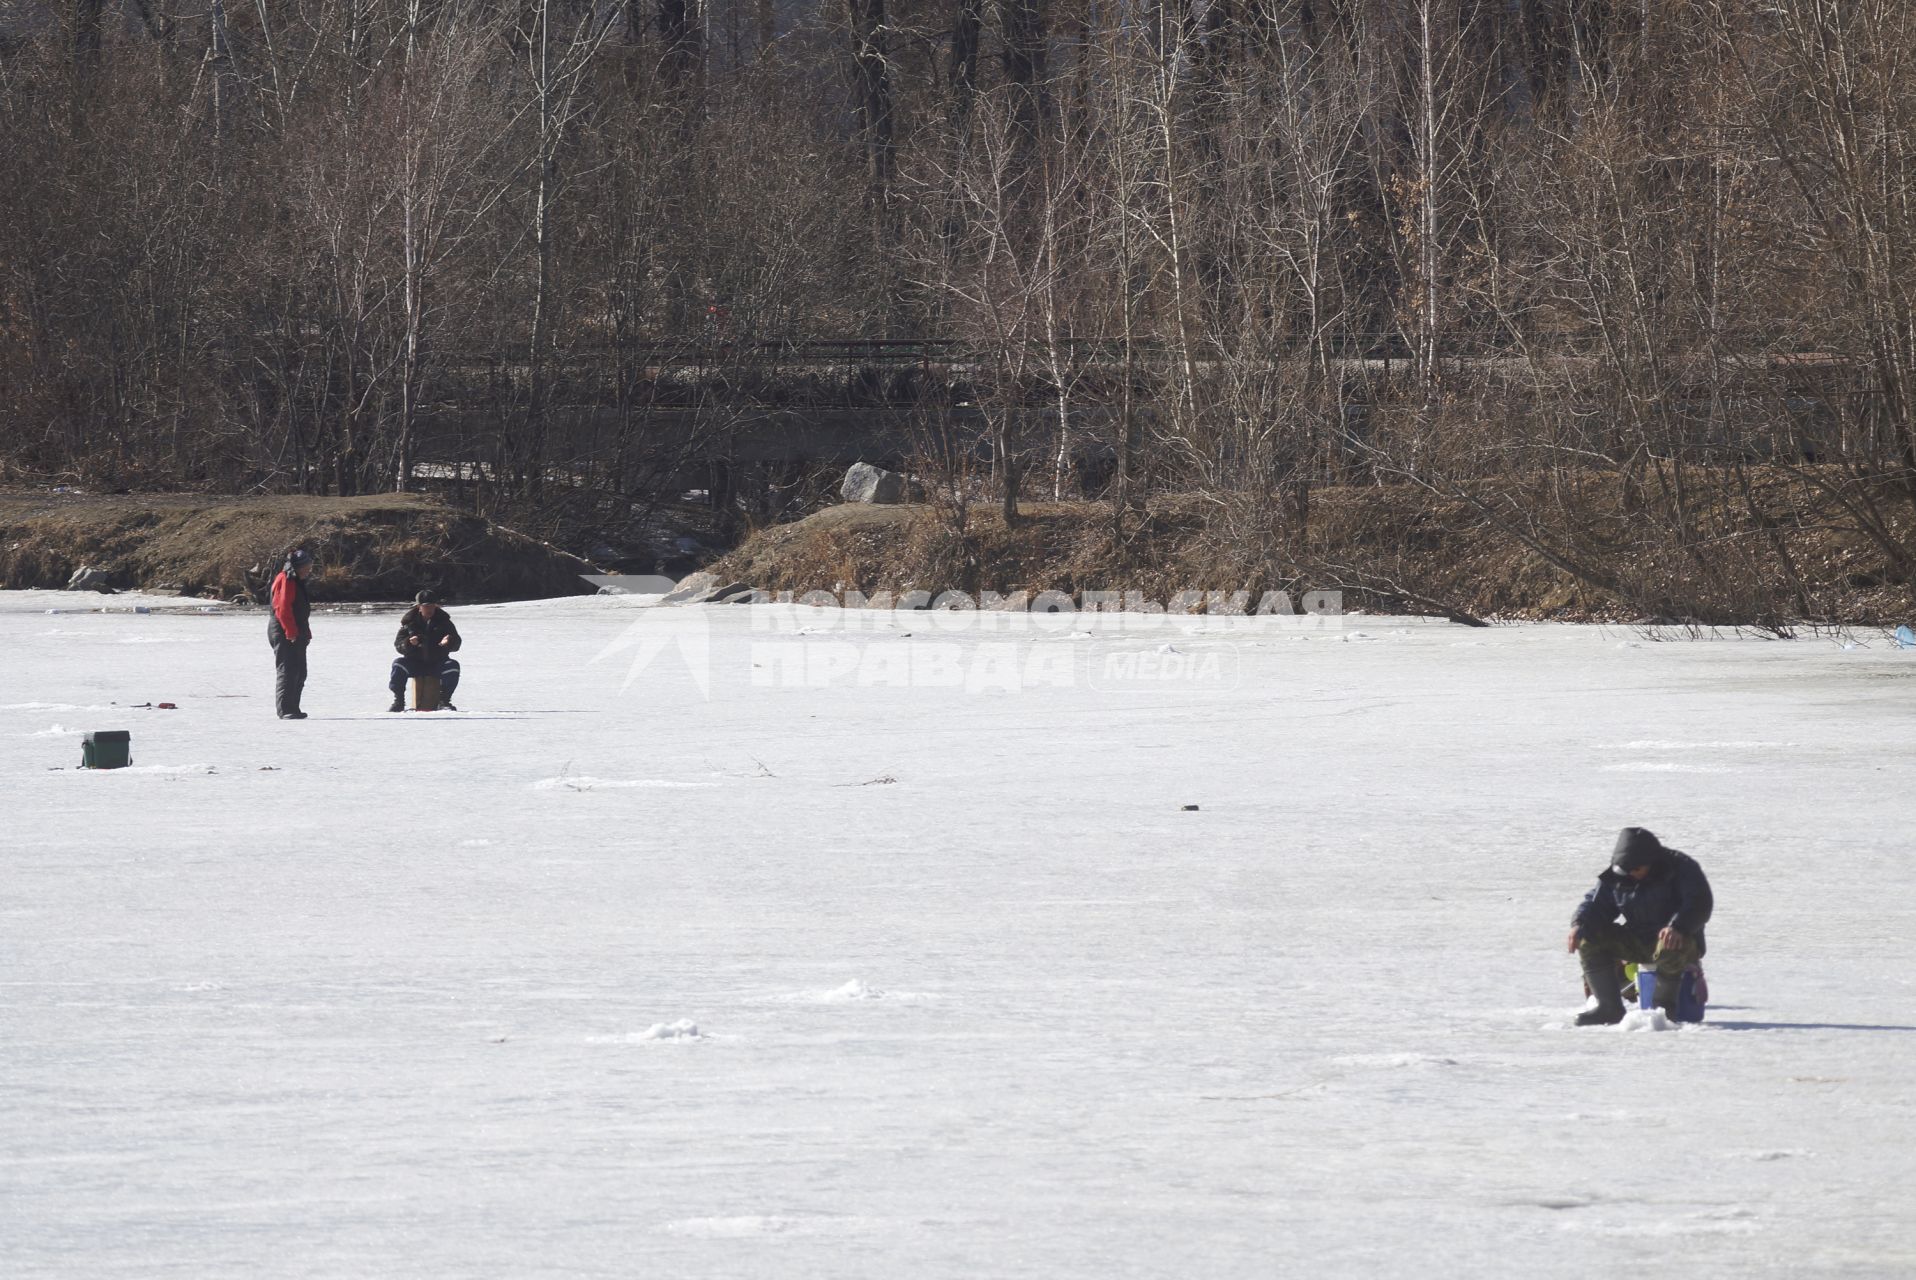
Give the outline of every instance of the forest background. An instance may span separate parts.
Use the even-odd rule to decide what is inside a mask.
[[[912,440],[910,463],[953,539],[972,538],[981,510],[1010,528],[1031,503],[1088,502],[1118,564],[1146,557],[1165,509],[1236,565],[1278,566],[1385,588],[1432,525],[1470,524],[1589,588],[1649,612],[1782,625],[1845,614],[1833,585],[1908,590],[1916,547],[1916,12],[1897,0],[1193,0],[1189,4],[1079,0],[656,0],[587,4],[550,0],[74,0],[0,10],[0,484],[350,496],[456,483],[457,501],[545,534],[639,522],[672,503],[765,405],[882,408]],[[1327,495],[1388,491],[1389,546],[1332,551],[1320,538]],[[819,486],[786,467],[722,486],[747,521],[801,510]]]

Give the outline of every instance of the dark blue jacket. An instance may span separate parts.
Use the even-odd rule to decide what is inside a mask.
[[[1598,884],[1584,897],[1573,916],[1573,926],[1587,932],[1612,927],[1621,915],[1621,928],[1653,948],[1660,930],[1669,926],[1696,942],[1701,955],[1705,946],[1704,928],[1713,911],[1713,894],[1699,863],[1680,851],[1664,848],[1652,861],[1650,873],[1640,882],[1611,867],[1600,874]]]
[[[462,647],[462,639],[450,616],[443,607],[437,608],[429,621],[416,604],[402,618],[394,643],[395,650],[402,658],[431,657],[442,660]]]

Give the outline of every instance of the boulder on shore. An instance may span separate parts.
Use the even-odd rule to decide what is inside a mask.
[[[707,602],[723,584],[722,580],[710,572],[700,571],[681,579],[672,590],[661,597],[660,604],[690,604]]]
[[[854,464],[848,471],[841,487],[841,496],[847,502],[890,505],[901,502],[905,499],[906,483],[904,476],[863,462]]]
[[[108,594],[116,592],[112,581],[113,575],[107,571],[83,565],[72,574],[65,588],[70,591],[90,590]]]

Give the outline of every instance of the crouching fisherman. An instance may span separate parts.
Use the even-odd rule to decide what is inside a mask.
[[[1714,896],[1699,863],[1682,852],[1665,847],[1649,830],[1630,826],[1620,831],[1611,863],[1575,911],[1567,948],[1579,955],[1587,987],[1598,1003],[1577,1016],[1577,1025],[1608,1025],[1620,1022],[1626,1014],[1621,998],[1624,962],[1653,968],[1655,974],[1654,1005],[1674,1021],[1683,973],[1705,953],[1704,927],[1712,913]]]
[[[404,692],[407,680],[414,677],[436,677],[439,681],[438,710],[456,710],[452,698],[460,677],[460,664],[450,656],[461,647],[462,640],[450,616],[440,605],[438,595],[428,589],[416,594],[414,607],[403,616],[395,640],[395,649],[399,656],[392,665],[389,686],[393,699],[388,711],[401,713],[405,708]]]

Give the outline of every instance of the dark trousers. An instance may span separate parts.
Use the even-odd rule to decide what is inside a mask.
[[[276,671],[275,684],[275,698],[276,714],[284,716],[300,710],[300,702],[307,676],[307,646],[305,642],[293,642],[275,635],[271,640]]]
[[[396,697],[403,696],[408,678],[424,676],[436,676],[440,682],[440,693],[442,701],[451,701],[460,677],[460,664],[449,655],[418,654],[400,657],[393,662],[388,688]]]
[[[1600,965],[1614,972],[1625,962],[1655,969],[1660,985],[1664,980],[1679,981],[1683,971],[1701,959],[1695,937],[1686,935],[1681,947],[1671,950],[1660,947],[1654,939],[1644,940],[1614,925],[1583,931],[1579,946],[1579,956],[1587,978]]]

